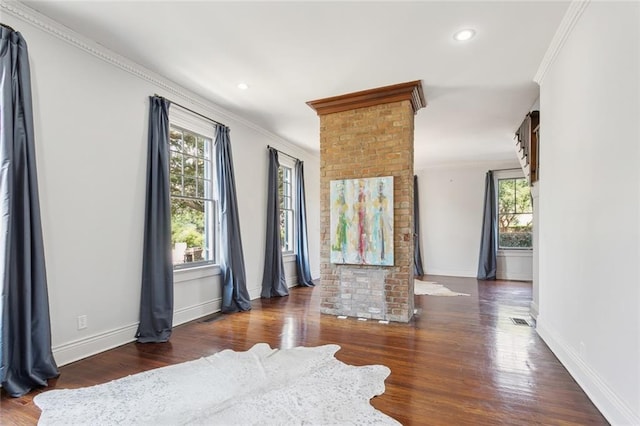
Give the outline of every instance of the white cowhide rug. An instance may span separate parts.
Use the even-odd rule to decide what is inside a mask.
[[[414,283],[414,294],[417,295],[447,296],[470,296],[470,294],[464,293],[454,292],[449,289],[443,285],[439,284],[435,282],[421,281],[415,278]]]
[[[103,384],[80,389],[50,390],[34,397],[35,404],[43,410],[38,424],[45,425],[295,425],[399,425],[397,421],[372,407],[369,402],[371,398],[385,392],[384,381],[390,373],[390,369],[383,365],[351,366],[338,361],[333,355],[341,348],[337,345],[273,350],[265,343],[258,343],[245,353],[226,350],[204,358],[148,371]]]

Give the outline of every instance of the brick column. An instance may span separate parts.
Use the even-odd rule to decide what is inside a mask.
[[[308,104],[317,111],[320,117],[321,179],[321,313],[354,316],[403,322],[407,322],[412,318],[414,307],[413,271],[413,186],[414,114],[425,104],[421,85],[418,81],[309,102]],[[394,176],[394,220],[394,266],[335,264],[330,263],[331,226],[330,221],[330,181],[335,180],[378,177]]]

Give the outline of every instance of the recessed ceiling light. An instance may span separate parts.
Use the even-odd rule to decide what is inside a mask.
[[[475,35],[475,30],[471,29],[464,29],[459,31],[454,34],[454,39],[457,41],[467,41],[474,37]]]
[[[244,82],[237,84],[238,89],[243,90],[247,90],[249,87],[250,86],[246,83],[242,83]]]

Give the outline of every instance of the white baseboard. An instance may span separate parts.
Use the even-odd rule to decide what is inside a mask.
[[[173,325],[176,326],[211,314],[220,311],[221,307],[221,301],[220,297],[215,299],[180,309],[174,311],[173,320]]]
[[[640,425],[640,413],[636,412],[628,405],[618,397],[615,391],[608,386],[604,379],[593,369],[556,333],[547,327],[542,317],[538,315],[536,331],[584,391],[594,404],[612,425]]]
[[[251,300],[260,299],[262,290],[261,285],[260,287],[256,287],[248,288],[249,295]],[[288,276],[285,278],[287,285],[287,287],[290,288],[296,287],[298,285],[297,276]]]
[[[436,269],[432,270],[425,270],[425,275],[438,275],[445,276],[460,277],[477,278],[477,271],[471,271],[449,270],[445,270]]]
[[[58,366],[62,366],[114,348],[136,340],[135,335],[138,326],[138,322],[59,345],[52,348],[53,355]],[[176,310],[173,317],[173,325],[176,326],[210,314],[219,311],[221,302],[219,298],[205,302]]]
[[[521,274],[510,272],[512,273],[506,273],[503,271],[498,270],[496,275],[497,275],[496,279],[499,280],[525,281],[532,281],[533,278],[531,274]]]
[[[62,366],[125,344],[134,341],[138,325],[138,322],[117,328],[91,336],[85,338],[62,344],[52,348],[54,358],[58,366]]]
[[[539,308],[537,304],[533,301],[531,301],[530,306],[530,313],[531,317],[537,320],[539,313]]]

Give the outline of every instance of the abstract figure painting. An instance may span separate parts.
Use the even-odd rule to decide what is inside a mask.
[[[330,181],[331,229],[331,263],[344,264],[355,264],[393,266],[394,262],[393,231],[393,176],[384,177],[338,180]]]

